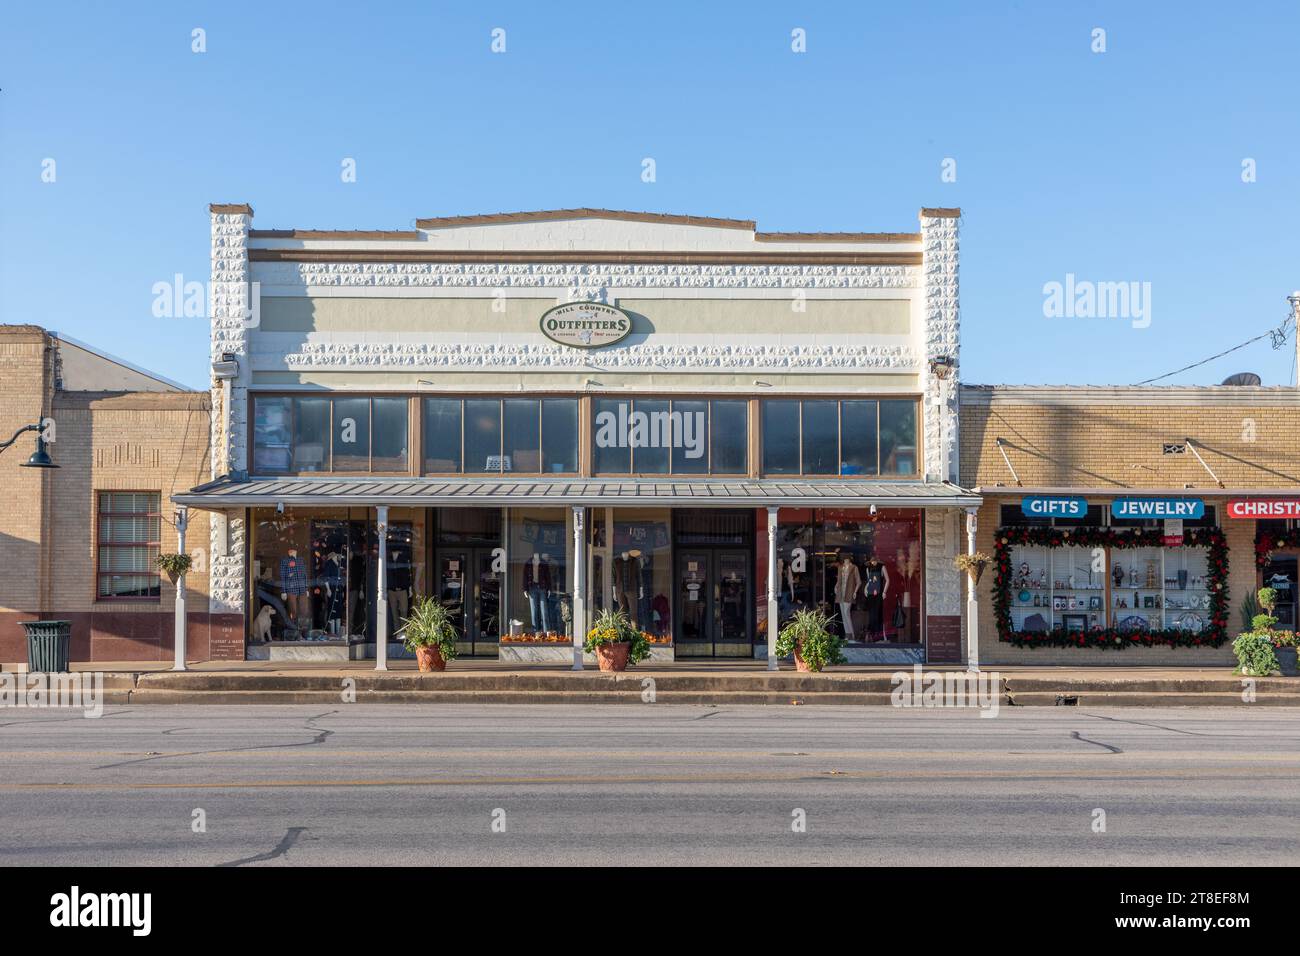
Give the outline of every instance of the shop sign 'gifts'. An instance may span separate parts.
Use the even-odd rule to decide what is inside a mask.
[[[1022,514],[1031,517],[1081,518],[1087,516],[1088,508],[1086,500],[1080,497],[1068,497],[1037,495],[1033,495],[1022,498]]]

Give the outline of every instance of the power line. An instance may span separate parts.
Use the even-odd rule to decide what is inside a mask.
[[[1171,377],[1206,364],[1243,348],[1265,338],[1271,338],[1274,350],[1280,348],[1287,338],[1287,326],[1293,320],[1289,316],[1280,326],[1207,358],[1162,375],[1136,383],[1138,385],[1145,385]]]

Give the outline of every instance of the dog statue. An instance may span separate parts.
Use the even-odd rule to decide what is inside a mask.
[[[269,642],[271,638],[272,617],[276,612],[270,605],[264,605],[254,620],[252,627],[254,639],[261,642]]]

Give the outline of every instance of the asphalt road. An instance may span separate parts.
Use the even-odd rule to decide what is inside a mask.
[[[1300,713],[1281,710],[1006,708],[993,720],[968,712],[849,707],[382,705],[111,707],[96,721],[68,711],[5,709],[0,719],[0,865],[588,864],[715,865],[938,864],[1294,864],[1300,847]],[[806,832],[793,832],[797,808],[806,814]],[[1105,810],[1105,833],[1094,832],[1096,810]],[[201,809],[207,832],[194,832],[192,821]]]

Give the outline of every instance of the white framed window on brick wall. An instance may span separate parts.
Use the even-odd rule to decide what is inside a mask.
[[[159,553],[161,533],[161,494],[157,492],[123,491],[97,491],[96,544],[96,601],[159,601],[161,592],[159,572],[155,562]]]

